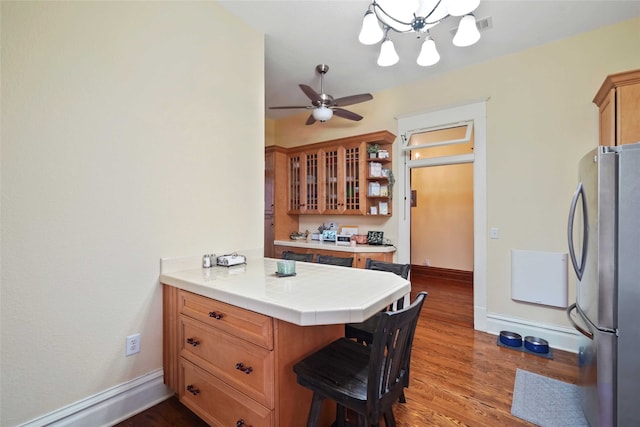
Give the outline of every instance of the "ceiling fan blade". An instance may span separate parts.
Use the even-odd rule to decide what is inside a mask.
[[[350,111],[339,108],[333,108],[334,115],[347,119],[356,121],[360,121],[363,117],[357,114]]]
[[[307,125],[311,125],[315,123],[316,121],[312,114],[311,114],[307,120],[305,124]]]
[[[310,109],[315,107],[309,106],[277,106],[275,107],[269,107],[269,109]]]
[[[366,93],[362,94],[354,95],[335,99],[333,105],[340,107],[368,101],[373,99],[373,95]]]
[[[319,94],[315,91],[309,86],[308,85],[300,84],[299,86],[301,89],[310,100],[314,102],[321,102],[322,100]]]

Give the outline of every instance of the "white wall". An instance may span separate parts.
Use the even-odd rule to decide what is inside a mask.
[[[453,72],[374,94],[374,100],[357,106],[357,112],[365,117],[361,122],[347,124],[343,121],[331,120],[320,127],[304,126],[306,113],[276,121],[276,144],[286,146],[293,146],[386,129],[397,133],[396,117],[487,98],[487,179],[488,227],[500,228],[500,240],[489,240],[487,247],[487,309],[489,313],[565,327],[569,325],[563,310],[512,301],[510,297],[510,250],[515,249],[566,252],[566,224],[570,199],[577,181],[577,160],[598,143],[598,113],[592,100],[607,74],[640,68],[640,18],[625,22],[503,57]],[[397,214],[384,225],[385,235],[396,236]],[[569,300],[575,298],[575,281],[572,276],[569,283]],[[394,162],[394,171],[397,177],[399,164]],[[349,223],[356,223],[358,218],[348,218]]]
[[[264,112],[263,38],[213,2],[1,2],[2,70],[2,129],[1,284],[2,370],[0,426],[14,426],[162,367],[162,328],[161,289],[158,282],[159,258],[262,247]],[[125,335],[142,332],[141,353],[125,358]]]

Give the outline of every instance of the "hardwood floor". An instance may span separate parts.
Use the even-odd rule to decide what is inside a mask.
[[[410,387],[405,391],[407,403],[394,405],[397,427],[447,426],[532,426],[532,424],[512,416],[510,412],[516,368],[519,368],[574,384],[577,377],[577,355],[553,349],[554,360],[497,346],[497,337],[473,330],[473,298],[470,284],[451,280],[417,277],[412,279],[412,294],[424,289],[429,293],[423,309],[416,333],[412,355]],[[116,427],[198,427],[207,426],[174,398],[172,398],[117,425]],[[306,420],[301,420],[302,427]]]

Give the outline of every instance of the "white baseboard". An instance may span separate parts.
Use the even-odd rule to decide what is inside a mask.
[[[572,328],[563,327],[555,325],[551,325],[527,320],[489,313],[486,316],[486,327],[485,331],[492,334],[499,335],[500,331],[506,330],[520,334],[522,337],[529,336],[533,336],[542,338],[548,341],[551,348],[577,353],[578,345],[579,332]]]
[[[163,384],[163,369],[158,369],[142,376],[111,388],[40,417],[23,424],[19,427],[33,427],[50,426],[61,427],[112,426],[142,411],[163,401],[172,396],[173,392]]]

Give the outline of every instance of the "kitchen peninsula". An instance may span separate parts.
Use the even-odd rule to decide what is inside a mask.
[[[300,262],[296,263],[296,276],[277,278],[277,259],[249,257],[245,266],[201,268],[196,257],[177,261],[162,259],[160,281],[163,286],[164,371],[166,384],[177,393],[181,401],[211,425],[268,426],[300,426],[307,417],[311,393],[296,383],[292,367],[298,360],[344,334],[343,323],[363,321],[394,301],[409,294],[410,282],[390,273]],[[333,414],[327,413],[327,421]]]

